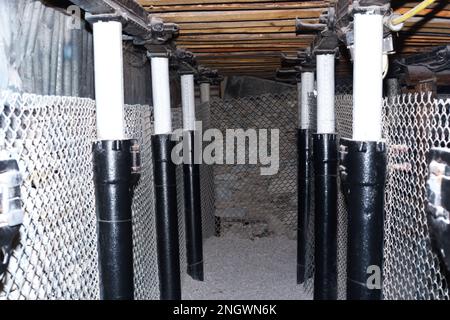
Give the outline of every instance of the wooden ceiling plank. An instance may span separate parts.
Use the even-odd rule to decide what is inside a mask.
[[[272,20],[268,20],[256,21],[242,21],[222,22],[218,21],[212,22],[194,22],[180,23],[178,24],[181,30],[202,29],[215,29],[234,28],[267,27],[276,27],[291,26],[295,24],[294,19],[286,19]],[[312,23],[317,23],[319,19],[305,19],[305,22]]]
[[[137,0],[143,6],[151,6],[174,5],[185,5],[206,4],[211,4],[234,3],[256,3],[267,2],[267,0]],[[284,2],[291,1],[293,2],[297,0],[272,0],[272,2]]]
[[[290,26],[268,27],[259,27],[237,28],[232,28],[210,29],[190,29],[186,30],[180,29],[180,36],[182,37],[186,35],[190,35],[213,34],[231,34],[240,33],[245,34],[268,33],[295,33],[295,27],[292,22]]]
[[[292,9],[308,9],[327,8],[328,6],[326,2],[322,1],[310,1],[306,2],[273,2],[251,3],[231,3],[209,4],[178,5],[166,6],[168,5],[156,6],[143,6],[151,13],[180,12],[181,15],[184,12],[209,11],[226,11],[249,10],[269,10]]]
[[[214,34],[186,36],[179,37],[177,40],[190,41],[188,40],[195,41],[220,40],[242,40],[265,39],[273,39],[277,40],[284,39],[306,39],[310,40],[314,39],[314,35],[304,35],[298,36],[294,33],[271,33],[267,34],[263,33],[259,34],[247,34],[236,33],[232,34]]]
[[[155,16],[159,17],[168,22],[180,23],[181,22],[203,22],[236,21],[255,21],[279,19],[311,18],[317,18],[324,11],[320,9],[313,9],[309,10],[305,9],[295,9],[291,10],[259,10],[237,11],[216,11],[194,12],[184,12],[183,14],[171,12],[167,13],[155,14]]]

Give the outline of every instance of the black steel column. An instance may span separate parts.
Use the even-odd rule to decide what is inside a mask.
[[[313,137],[313,152],[314,166],[315,188],[315,259],[314,294],[314,300],[330,300],[337,299],[337,164],[338,160],[337,155],[337,143],[335,134],[315,134]]]
[[[195,131],[185,131],[183,137],[183,155],[184,161],[183,165],[184,181],[184,197],[185,219],[186,244],[187,266],[187,272],[194,280],[204,281],[203,268],[203,247],[202,224],[201,202],[200,175],[199,165],[194,153]]]
[[[367,284],[372,270],[368,267],[378,266],[381,278],[383,254],[384,214],[384,193],[386,170],[386,151],[385,144],[381,142],[366,142],[341,139],[341,160],[343,188],[347,198],[348,216],[347,279],[347,300],[376,300],[381,299],[381,288],[373,288]]]
[[[112,300],[130,300],[134,299],[133,262],[132,219],[131,205],[132,201],[132,189],[136,176],[132,173],[136,166],[132,151],[134,140],[105,140],[94,142],[93,147],[94,176],[95,186],[98,241],[98,249],[100,280],[100,293],[101,299]]]
[[[160,298],[163,300],[181,300],[181,295],[179,248],[178,218],[177,207],[176,175],[175,166],[171,158],[171,154],[174,144],[169,134],[160,134],[152,136],[152,147],[154,163],[154,174],[155,196],[157,242],[160,291]]]
[[[298,214],[297,237],[297,283],[300,284],[305,281],[305,274],[307,243],[308,230],[307,230],[310,213],[309,211],[311,206],[311,176],[312,172],[311,164],[312,150],[311,131],[308,129],[298,129],[297,141],[298,161]]]

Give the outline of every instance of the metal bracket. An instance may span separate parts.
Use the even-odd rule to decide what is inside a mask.
[[[222,82],[224,78],[219,74],[218,70],[214,69],[206,68],[208,67],[199,66],[198,69],[198,73],[196,79],[197,84],[204,83],[209,83],[212,85],[218,85]]]
[[[161,44],[166,42],[177,36],[179,29],[178,25],[171,23],[165,23],[160,19],[149,15],[142,6],[131,0],[72,0],[73,3],[77,5],[82,9],[86,11],[85,20],[92,24],[99,21],[118,21],[122,23],[123,27],[123,32],[127,35],[132,36],[136,45],[157,44]]]
[[[391,34],[387,34],[383,39],[383,54],[388,54],[386,55],[394,54],[395,52],[393,44],[393,39]],[[348,49],[350,53],[352,61],[354,58],[354,51],[353,36],[353,32],[349,32],[346,36],[346,42],[351,44],[347,46]]]
[[[303,50],[299,50],[297,53],[297,56],[289,56],[282,53],[281,56],[281,68],[277,69],[276,78],[279,81],[295,83],[300,81],[302,71],[303,72],[314,72],[316,67],[316,62],[312,53],[311,46]]]
[[[130,150],[131,154],[131,166],[132,180],[132,184],[133,188],[136,187],[142,173],[141,158],[141,148],[137,140],[132,139],[131,142],[131,146]]]
[[[170,56],[171,68],[177,70],[180,75],[192,74],[197,75],[197,62],[193,53],[182,49],[178,49],[173,51]]]

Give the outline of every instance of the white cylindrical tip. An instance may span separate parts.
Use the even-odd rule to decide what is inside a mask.
[[[172,131],[171,108],[170,93],[168,57],[152,57],[151,60],[152,88],[154,117],[154,134],[170,134]]]
[[[335,58],[334,54],[319,54],[317,57],[317,134],[328,134],[335,133],[335,111],[334,107],[335,97]]]
[[[183,119],[183,126],[184,130],[195,131],[195,100],[194,77],[191,73],[186,75],[182,75],[181,78],[182,103]]]
[[[353,79],[353,139],[360,141],[379,141],[382,137],[382,90],[383,56],[383,28],[382,15],[378,14],[363,14],[357,13],[354,18],[354,56]]]
[[[314,90],[314,72],[301,72],[301,83],[297,85],[300,92],[299,99],[299,123],[300,129],[311,129],[311,121],[310,116],[311,112],[310,108],[311,108],[309,101],[309,96]]]
[[[96,104],[97,138],[100,140],[119,140],[125,138],[124,121],[124,96],[123,73],[122,31],[122,26],[120,22],[113,21],[105,22],[100,21],[93,24],[94,59],[95,77],[95,94]]]
[[[210,100],[210,83],[200,83],[200,99],[201,103],[209,102]]]

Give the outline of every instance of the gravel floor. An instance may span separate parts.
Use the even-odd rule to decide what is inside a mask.
[[[296,284],[296,242],[285,237],[274,237],[260,238],[253,240],[228,237],[214,237],[207,239],[204,245],[205,282],[194,281],[187,275],[183,282],[183,299],[190,300],[228,300],[233,299],[237,300],[246,299],[250,300],[259,299],[263,300],[267,299],[280,300],[311,299],[311,297],[305,294],[302,286]]]

